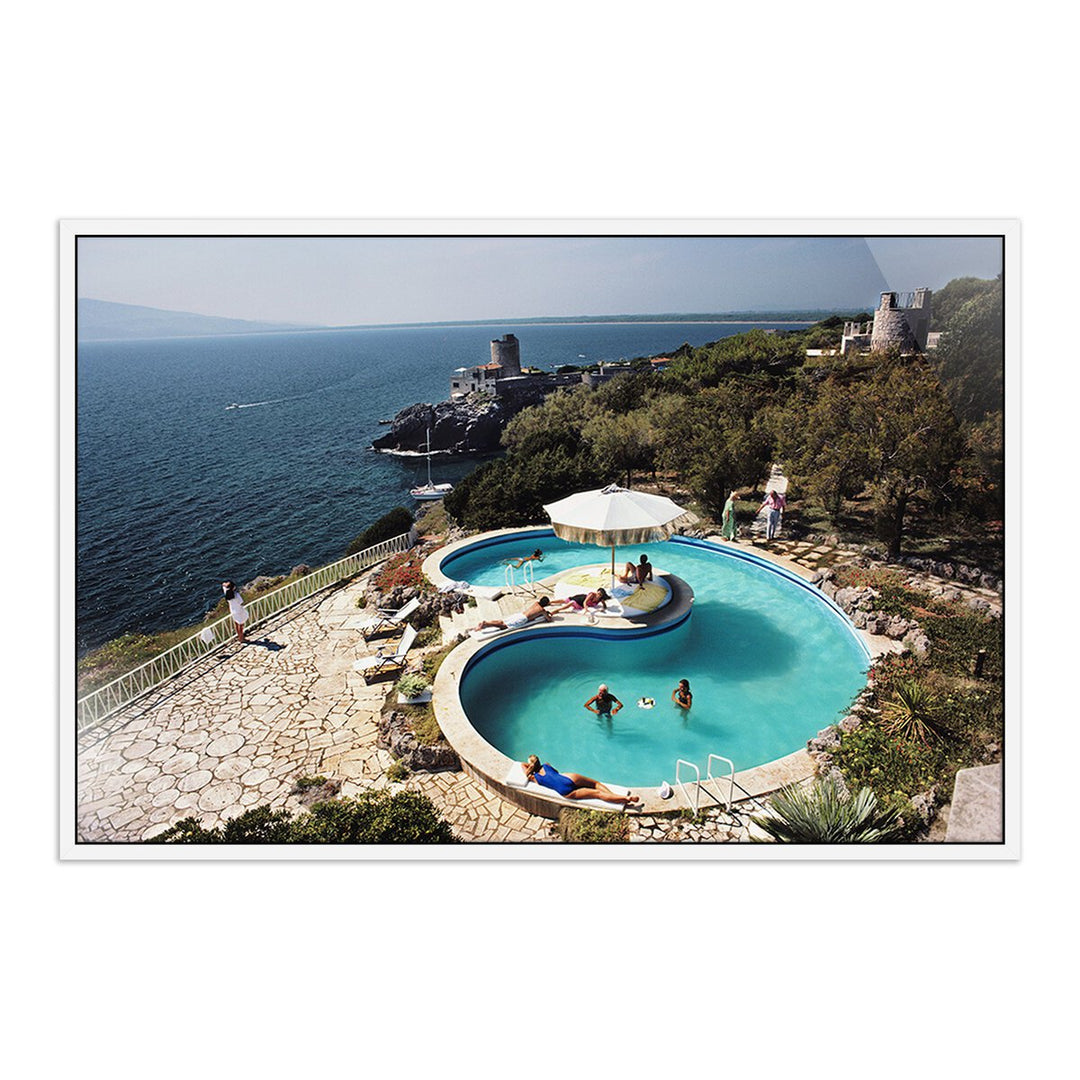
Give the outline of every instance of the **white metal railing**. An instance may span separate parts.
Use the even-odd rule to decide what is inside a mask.
[[[734,802],[734,777],[735,773],[733,761],[718,754],[709,754],[707,762],[707,775],[706,784],[711,784],[719,804],[730,813]],[[725,778],[713,776],[713,761],[726,763],[727,769],[728,792],[726,801],[721,793],[720,780]]]
[[[77,731],[82,732],[180,672],[194,662],[221,647],[235,635],[235,628],[231,617],[226,616],[143,664],[78,700],[76,720]],[[346,580],[391,556],[409,550],[413,534],[407,533],[372,546],[288,583],[245,604],[249,614],[245,629],[264,623],[271,617],[330,586]]]
[[[676,763],[676,784],[679,788],[695,816],[697,815],[701,784],[700,779],[700,770],[696,764],[679,758]],[[694,796],[692,800],[686,789],[686,784],[681,778],[680,768],[684,765],[693,770],[696,775],[694,783]]]
[[[520,566],[522,579],[521,588],[522,593],[535,593],[533,564],[531,560],[527,560]],[[513,562],[507,562],[504,574],[504,578],[507,592],[512,594],[516,593],[515,570]]]
[[[717,754],[708,754],[706,781],[702,781],[699,767],[693,763],[679,758],[676,763],[676,784],[694,815],[698,813],[702,788],[710,785],[719,806],[729,814],[732,814],[735,769],[732,760]],[[694,771],[693,792],[692,798],[687,788],[687,781],[682,781],[681,772],[682,765]],[[727,763],[727,776],[713,776],[713,761]],[[728,780],[728,790],[726,802],[721,792],[720,780]]]

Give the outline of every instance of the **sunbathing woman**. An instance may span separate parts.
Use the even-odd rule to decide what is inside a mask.
[[[603,587],[589,593],[575,594],[550,609],[554,611],[561,611],[568,610],[581,611],[596,607],[606,611],[606,601],[611,598]]]
[[[568,799],[579,799],[594,798],[613,803],[620,803],[625,807],[640,801],[637,795],[619,795],[597,780],[574,773],[561,774],[548,763],[541,764],[536,755],[531,755],[523,765],[526,777]]]

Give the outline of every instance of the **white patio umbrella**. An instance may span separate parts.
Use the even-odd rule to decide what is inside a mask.
[[[679,527],[696,523],[698,518],[666,497],[610,485],[602,489],[577,493],[543,507],[551,520],[556,536],[564,540],[612,547],[612,583],[614,587],[616,545],[631,545],[665,540]]]

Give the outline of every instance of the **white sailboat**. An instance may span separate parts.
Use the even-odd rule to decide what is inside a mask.
[[[431,456],[431,430],[429,425],[427,431],[427,483],[413,488],[410,493],[416,500],[431,500],[440,499],[453,490],[453,485],[449,483],[434,484],[432,481],[430,460]]]

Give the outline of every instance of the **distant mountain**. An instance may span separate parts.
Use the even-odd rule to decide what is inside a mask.
[[[207,336],[306,329],[313,328],[300,324],[263,322],[212,316],[89,299],[79,299],[77,303],[77,335],[79,341],[149,338]]]

